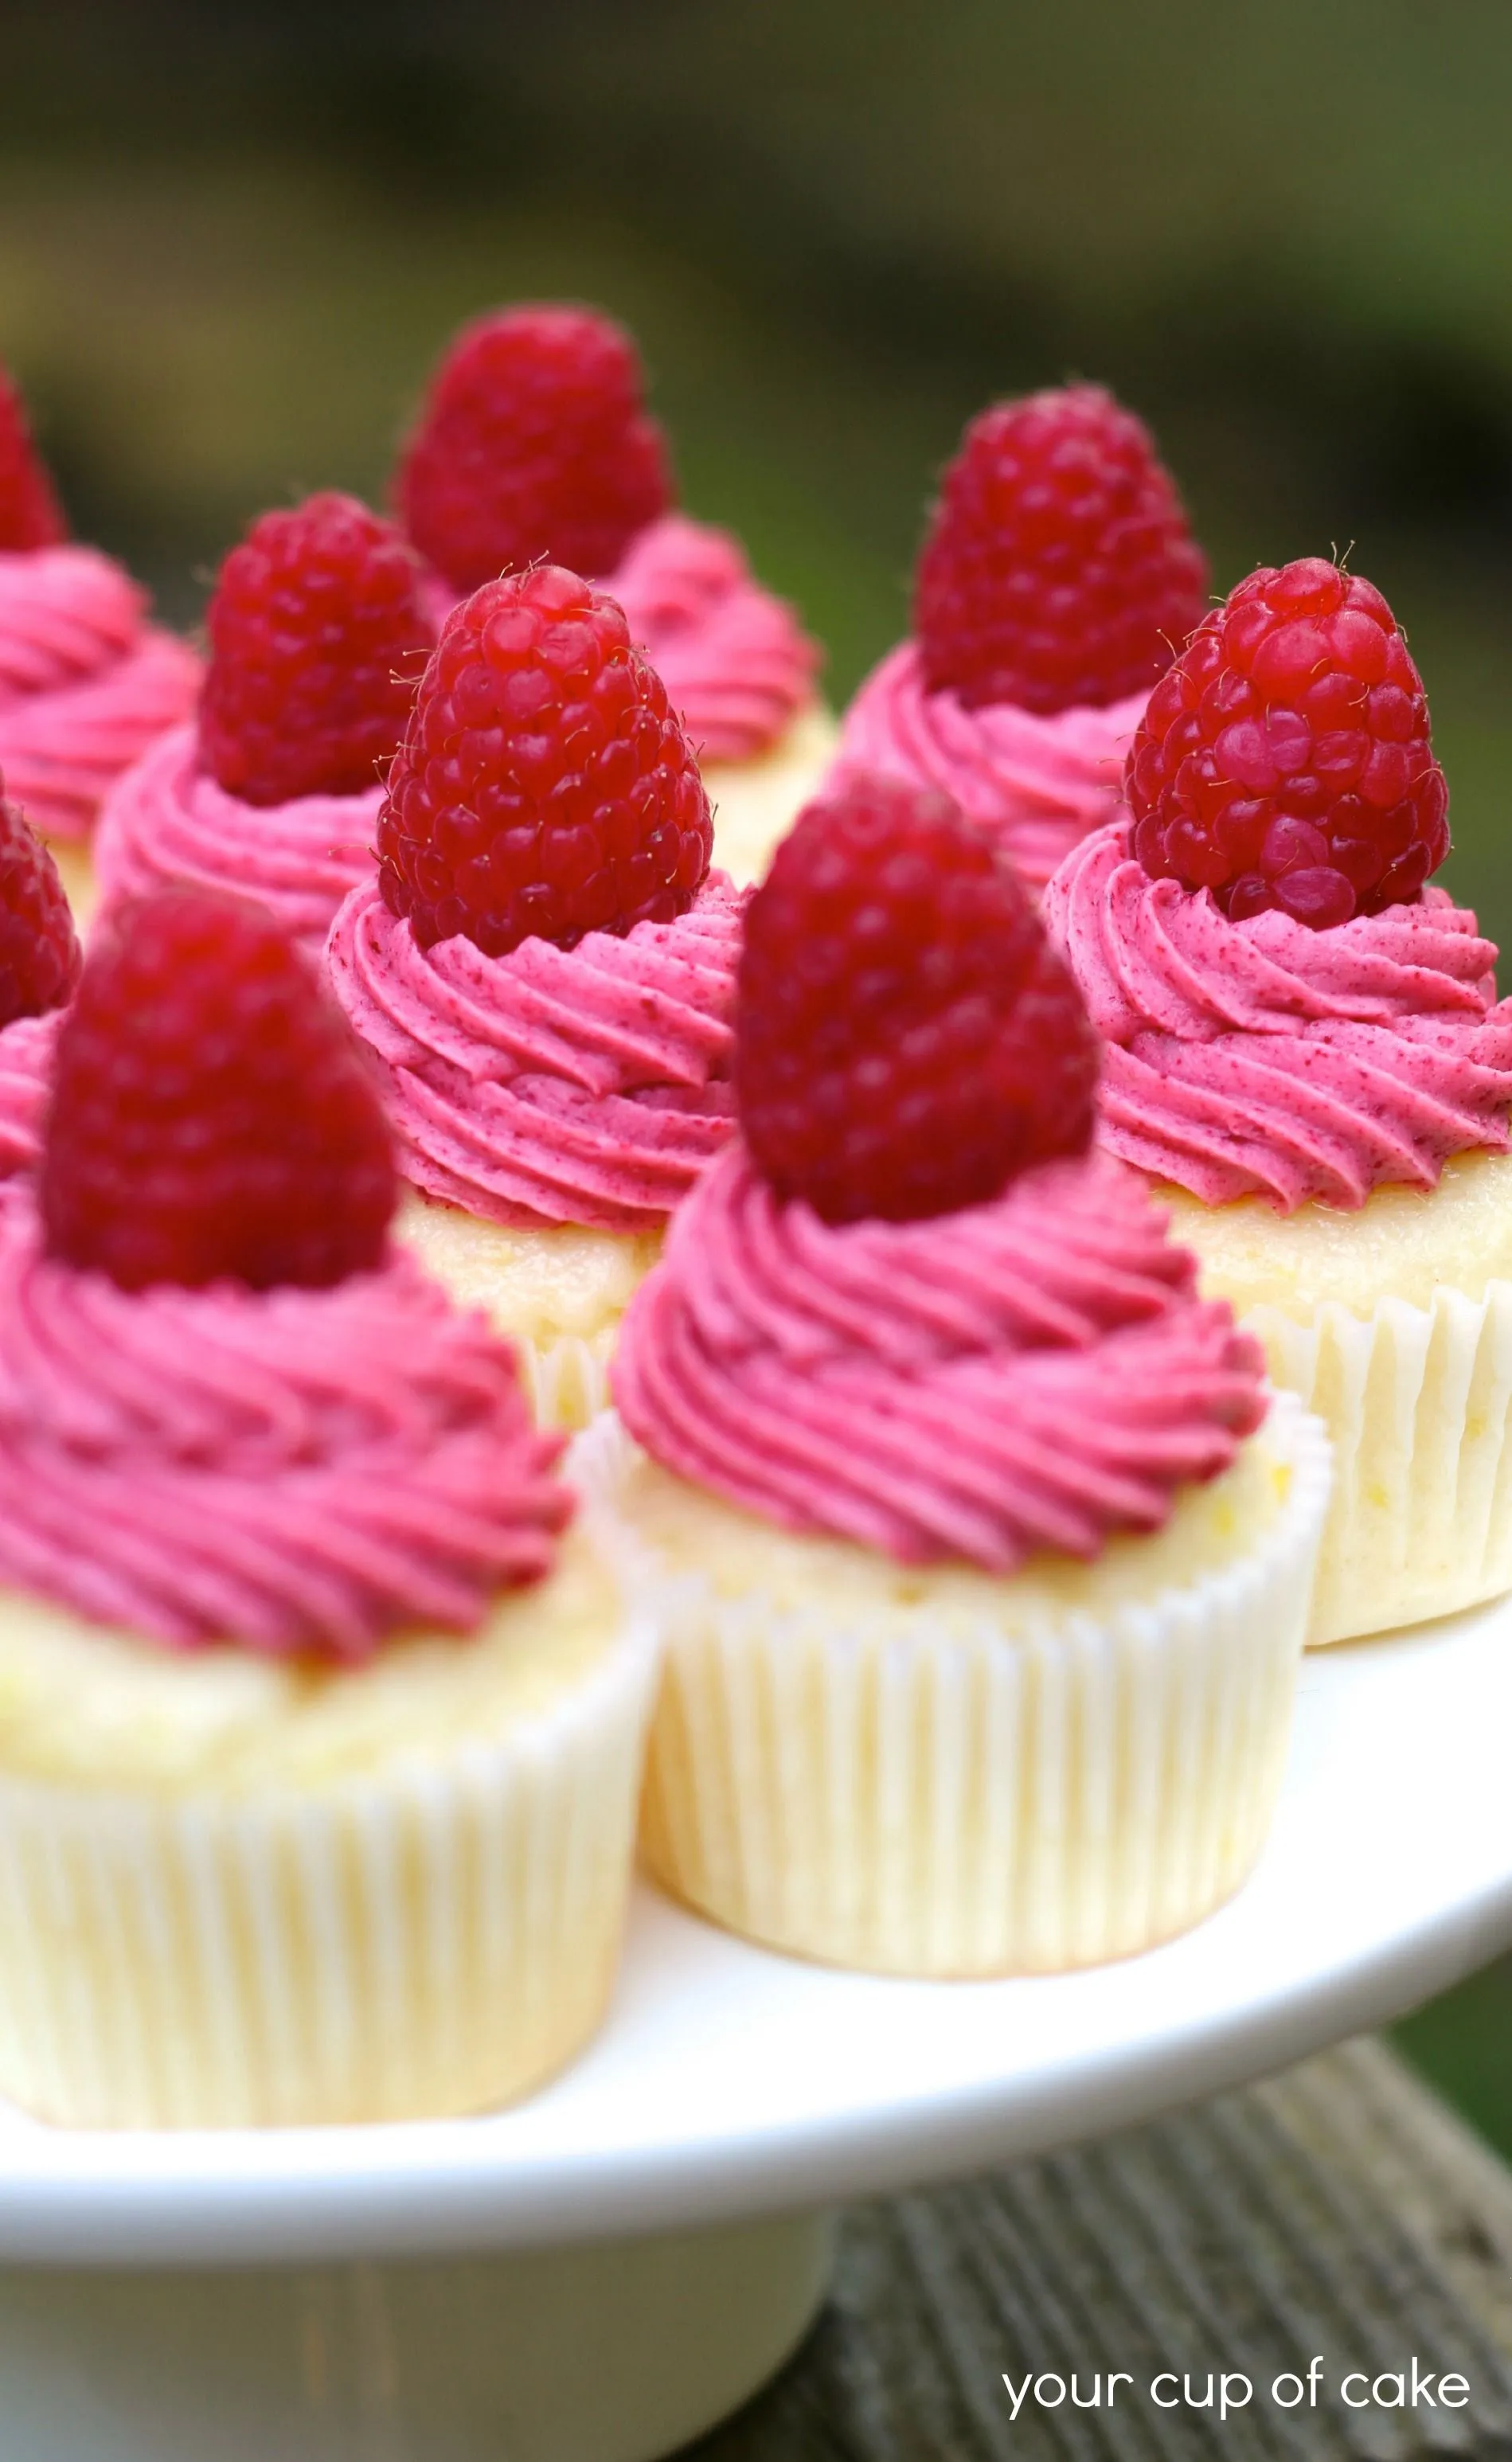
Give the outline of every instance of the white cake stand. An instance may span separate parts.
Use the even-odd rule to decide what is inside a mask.
[[[1284,1805],[1262,1867],[1238,1899],[1196,1933],[1146,1957],[1064,1978],[934,1986],[847,1976],[749,1950],[642,1892],[612,2021],[586,2059],[522,2109],[479,2121],[336,2131],[124,2137],[49,2131],[0,2108],[0,2451],[8,2462],[647,2462],[709,2426],[757,2386],[797,2343],[823,2297],[836,2203],[1066,2144],[1263,2072],[1402,2011],[1512,1942],[1512,1603],[1307,1660]]]

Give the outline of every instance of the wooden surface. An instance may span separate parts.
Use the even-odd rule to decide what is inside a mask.
[[[1471,2455],[1512,2462],[1512,2178],[1380,2044],[1360,2042],[1141,2130],[985,2180],[859,2210],[848,2222],[834,2297],[802,2355],[743,2415],[692,2449],[699,2462],[1253,2462],[1253,2457]],[[1103,2407],[1040,2408],[1031,2390],[1014,2418],[1004,2371],[1020,2386],[1027,2370],[1076,2380],[1085,2402],[1102,2371]],[[1414,2358],[1440,2392],[1445,2373],[1467,2380],[1465,2407],[1394,2407],[1394,2371],[1410,2394]],[[1282,2370],[1305,2379],[1314,2356],[1324,2362],[1316,2407],[1280,2408],[1270,2389]],[[1218,2380],[1224,2370],[1254,2382],[1250,2404],[1217,2416]],[[1199,2401],[1212,2372],[1215,2408],[1184,2408],[1181,2378]],[[1346,2408],[1340,2384],[1358,2370],[1349,2388],[1366,2407]],[[1133,2376],[1106,2405],[1111,2371]]]

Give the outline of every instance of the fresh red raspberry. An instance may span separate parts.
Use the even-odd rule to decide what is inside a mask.
[[[313,495],[295,508],[263,513],[222,566],[206,616],[211,649],[200,703],[200,757],[224,788],[252,806],[267,806],[315,793],[353,794],[377,785],[398,745],[435,631],[420,600],[418,561],[396,530],[354,498],[333,491]]]
[[[68,537],[67,526],[49,474],[32,438],[21,395],[7,372],[0,368],[0,551],[27,551],[58,544]]]
[[[465,327],[449,347],[432,381],[420,422],[404,449],[396,482],[400,519],[418,550],[459,593],[506,572],[547,558],[594,577],[612,573],[633,538],[669,507],[674,494],[663,433],[642,405],[642,372],[631,338],[611,319],[580,308],[538,304],[487,315]]]
[[[173,888],[120,907],[92,943],[74,1004],[59,1028],[53,1096],[39,1182],[48,1250],[75,1267],[101,1272],[127,1291],[164,1282],[196,1288],[226,1278],[260,1290],[281,1285],[324,1287],[380,1263],[398,1185],[381,1103],[353,1043],[308,964],[257,907],[221,895]]]
[[[783,1197],[803,1197],[827,1220],[918,1219],[988,1199],[1029,1164],[1086,1150],[1091,1132],[1098,1051],[1078,987],[1048,940],[1022,882],[946,796],[887,780],[865,777],[809,805],[780,847],[747,911],[738,990],[734,1078],[743,1134],[762,1172]]]
[[[966,706],[1006,702],[1045,715],[1074,706],[1103,706],[1153,685],[1207,610],[1208,567],[1191,535],[1177,489],[1142,422],[1097,386],[1077,383],[990,407],[972,421],[945,476],[918,567],[913,624],[928,690],[952,689]]]
[[[1447,786],[1433,751],[1423,685],[1387,602],[1371,584],[1313,556],[1252,573],[1206,621],[1152,696],[1126,765],[1125,793],[1134,816],[1133,849],[1148,874],[1211,892],[1222,911],[1237,921],[1273,906],[1318,929],[1414,899],[1448,852]]]
[[[77,981],[82,957],[70,908],[54,859],[16,808],[6,800],[0,781],[0,1029],[21,1017],[45,1015],[68,1000]]]
[[[709,867],[713,824],[697,764],[659,676],[631,641],[624,614],[613,599],[561,567],[544,566],[487,584],[451,614],[422,681],[378,820],[379,882],[385,901],[423,947],[463,933],[490,955],[503,955],[532,935],[570,948],[591,930],[623,934],[641,921],[669,921],[688,908]]]

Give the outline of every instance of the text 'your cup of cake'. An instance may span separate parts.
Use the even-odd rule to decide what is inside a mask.
[[[716,859],[739,883],[753,880],[818,779],[834,745],[834,723],[814,692],[821,653],[789,608],[755,580],[738,540],[680,512],[665,435],[644,405],[644,378],[632,338],[607,316],[574,306],[532,303],[487,314],[465,326],[443,354],[396,472],[395,503],[410,537],[430,565],[438,611],[500,573],[547,560],[589,575],[623,606],[634,639],[658,669],[702,767],[714,815]]]
[[[1124,758],[1151,690],[1206,611],[1208,572],[1173,483],[1142,423],[1099,388],[1082,383],[995,405],[973,420],[944,477],[916,573],[912,635],[874,670],[845,714],[832,779],[881,773],[948,793],[1039,892],[1070,847],[1117,810]]]
[[[76,2127],[298,2125],[447,2115],[520,2096],[575,2054],[602,2016],[618,1959],[655,1658],[554,1468],[560,1441],[535,1428],[508,1346],[388,1242],[396,1182],[388,1134],[367,1069],[306,962],[254,907],[199,891],[165,891],[126,908],[98,934],[63,1023],[36,1195],[0,1209],[0,2093],[44,2118]]]
[[[1078,847],[1049,887],[1046,911],[1107,1045],[1100,1101],[1102,1142],[1154,1182],[1212,1292],[1226,1297],[1264,1344],[1271,1373],[1327,1420],[1335,1453],[1335,1495],[1320,1566],[1311,1639],[1331,1641],[1445,1612],[1512,1587],[1512,1003],[1497,1000],[1494,946],[1431,876],[1448,853],[1447,787],[1432,750],[1424,688],[1389,605],[1369,583],[1318,557],[1255,572],[1212,615],[1155,694],[1128,762],[1129,816]]]
[[[1242,1884],[1262,1846],[1281,1779],[1328,1481],[1327,1439],[1290,1395],[1268,1405],[1259,1346],[1196,1288],[1196,1268],[1133,1175],[1091,1147],[1097,1053],[1081,999],[1013,872],[943,797],[880,779],[853,783],[805,810],[748,909],[734,1061],[741,1133],[678,1212],[663,1259],[630,1304],[611,1374],[617,1410],[578,1441],[574,1468],[614,1525],[630,1579],[661,1619],[667,1654],[650,1748],[641,1850],[659,1880],[704,1914],[773,1947],[854,1967],[944,1976],[1065,1968],[1139,1951],[1197,1922]]]
[[[103,905],[176,883],[252,896],[309,956],[318,958],[336,909],[349,891],[369,874],[385,778],[436,634],[416,556],[396,530],[354,498],[328,490],[292,508],[264,512],[222,565],[206,614],[209,657],[197,716],[170,733],[116,786],[105,804],[97,832],[97,864]]]
[[[199,681],[200,662],[188,645],[148,620],[146,595],[115,560],[96,549],[73,544],[54,486],[31,439],[18,395],[0,370],[0,764],[11,795],[55,853],[76,910],[87,914],[94,898],[90,843],[100,803],[114,781],[191,708]]]
[[[730,1133],[729,1046],[742,897],[722,873],[709,874],[711,816],[697,765],[659,677],[634,645],[618,604],[573,574],[549,565],[484,586],[449,616],[419,693],[378,824],[378,870],[340,908],[326,953],[331,984],[359,1038],[378,1062],[412,1194],[400,1231],[452,1290],[486,1307],[516,1344],[543,1419],[582,1426],[605,1400],[604,1366],[630,1293],[658,1255],[667,1217]]]

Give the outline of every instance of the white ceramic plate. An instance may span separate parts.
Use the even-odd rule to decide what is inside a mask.
[[[1512,1942],[1512,1602],[1426,1630],[1309,1658],[1283,1808],[1263,1865],[1239,1898],[1192,1935],[1134,1961],[1062,1978],[932,1986],[841,1976],[745,1948],[642,1891],[612,2020],[586,2059],[527,2106],[490,2119],[367,2129],[147,2136],[58,2133],[0,2107],[0,2259],[161,2264],[181,2259],[297,2259],[589,2241],[842,2200],[1064,2144],[1271,2068],[1401,2011]]]

